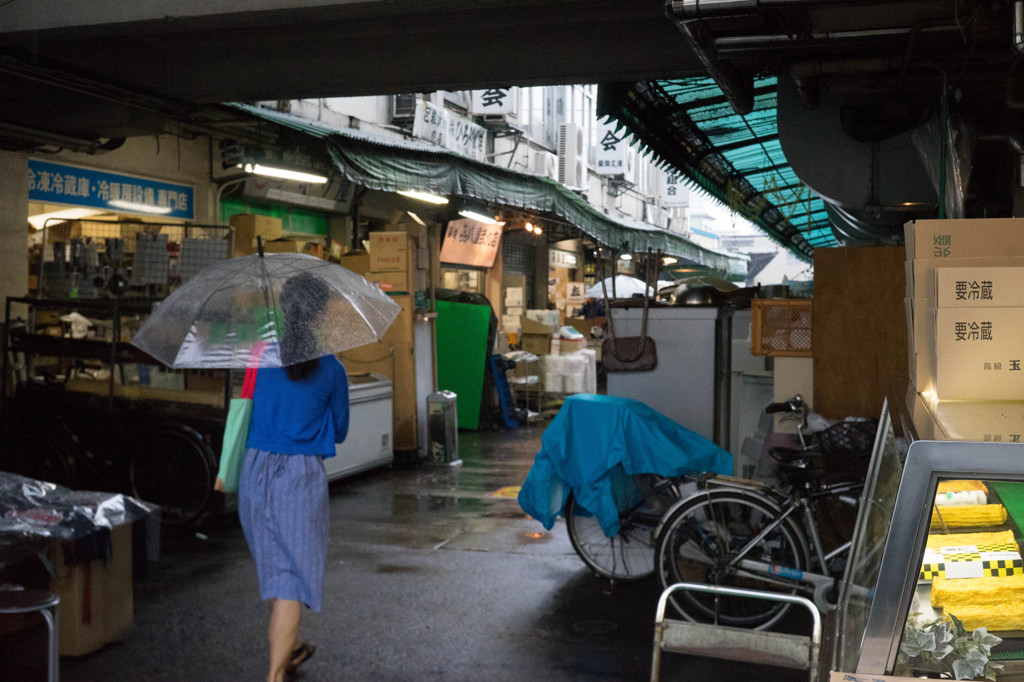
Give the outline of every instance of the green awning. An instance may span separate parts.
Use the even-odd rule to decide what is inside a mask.
[[[776,77],[755,77],[754,82],[754,106],[750,113],[741,116],[735,112],[714,80],[706,76],[682,79],[599,86],[598,115],[610,117],[625,127],[641,145],[644,153],[653,154],[661,165],[681,173],[696,187],[711,194],[732,210],[760,227],[765,233],[804,261],[811,262],[814,248],[838,246],[823,201],[804,185],[789,165],[779,142],[776,118]]]
[[[453,197],[467,198],[552,216],[572,225],[604,246],[617,250],[626,245],[632,252],[659,251],[734,280],[746,277],[748,257],[703,247],[665,229],[639,222],[616,219],[601,213],[580,196],[556,181],[474,160],[422,141],[385,137],[355,130],[329,128],[292,115],[242,104],[234,104],[238,109],[322,139],[338,170],[350,181],[360,186],[382,191],[417,190]]]

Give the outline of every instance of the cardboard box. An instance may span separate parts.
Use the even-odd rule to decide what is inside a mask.
[[[358,250],[351,250],[341,255],[339,259],[341,265],[351,271],[364,276],[370,272],[370,257],[368,251]]]
[[[236,230],[236,244],[240,242],[245,244],[259,237],[265,242],[281,239],[283,235],[282,222],[280,218],[253,214],[237,214],[230,217],[229,222]]]
[[[55,540],[51,544],[51,559],[56,575],[51,581],[51,590],[61,598],[58,607],[59,629],[59,655],[79,656],[92,652],[104,645],[125,637],[131,630],[133,623],[132,544],[132,525],[124,524],[113,528],[111,535],[112,550],[109,563],[99,560],[81,564],[65,565],[61,543]]]
[[[522,287],[510,287],[506,289],[505,296],[505,307],[510,308],[517,307],[521,308],[524,304],[524,292]]]
[[[284,239],[264,242],[264,253],[302,253],[320,258],[323,258],[323,245],[313,241],[306,241],[298,240]]]
[[[922,440],[949,440],[936,420],[928,405],[936,403],[927,399],[920,393],[915,393],[911,409],[911,416],[917,439]]]
[[[582,334],[587,338],[591,338],[592,329],[596,326],[604,326],[606,322],[606,318],[602,317],[594,318],[567,318],[564,325],[572,327]]]
[[[414,251],[411,238],[403,231],[370,232],[369,238],[370,270],[374,272],[391,271],[404,271],[408,269],[410,256]]]
[[[1024,307],[1011,308],[939,308],[934,311],[935,327],[935,393],[940,400],[1024,400]]]
[[[539,322],[525,315],[520,318],[520,325],[521,333],[526,334],[540,334],[551,335],[558,329],[558,325]]]
[[[1024,267],[939,267],[934,270],[935,287],[934,308],[956,307],[1010,307],[1024,305]]]
[[[935,300],[935,270],[939,268],[961,267],[974,268],[1003,267],[1024,267],[1024,258],[993,255],[988,257],[936,259],[922,259],[910,260],[906,261],[907,296],[913,298],[928,298],[931,302],[931,307],[937,307]]]
[[[913,385],[918,392],[934,391],[935,349],[934,308],[929,305],[930,301],[924,298],[904,299],[907,309],[908,331],[908,367]]]
[[[376,284],[385,292],[399,292],[408,293],[412,292],[410,278],[408,271],[392,271],[378,272],[372,271],[366,275],[366,279]]]
[[[384,231],[394,231],[405,232],[413,241],[415,247],[419,248],[426,247],[426,228],[418,223],[413,222],[409,223],[387,224]]]
[[[943,260],[952,258],[1001,256],[1006,257],[1024,257],[1024,218],[998,218],[994,219],[956,219],[911,221],[905,224],[905,240],[908,260],[926,259]]]
[[[583,350],[587,348],[587,338],[573,339],[559,338],[559,354],[564,355]]]
[[[550,350],[550,344],[551,338],[550,334],[539,334],[520,332],[520,346],[522,350],[539,356],[548,354]]]

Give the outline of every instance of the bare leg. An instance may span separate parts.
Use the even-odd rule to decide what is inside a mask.
[[[293,600],[275,599],[273,601],[268,631],[268,635],[270,650],[270,668],[266,682],[282,682],[291,653],[299,646],[299,628],[301,613],[301,603]]]

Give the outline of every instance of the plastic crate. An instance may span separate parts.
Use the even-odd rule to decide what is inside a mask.
[[[751,320],[752,354],[758,356],[789,357],[811,357],[811,299],[753,299],[751,309]]]

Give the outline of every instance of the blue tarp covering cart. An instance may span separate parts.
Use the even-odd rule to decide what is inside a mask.
[[[613,493],[617,470],[629,475],[645,473],[670,477],[705,472],[731,474],[733,465],[730,453],[639,401],[602,395],[579,394],[569,396],[542,436],[542,446],[517,498],[523,510],[550,530],[564,509],[568,495],[571,491],[580,505],[597,517],[605,534],[610,537],[619,532],[618,511]]]

